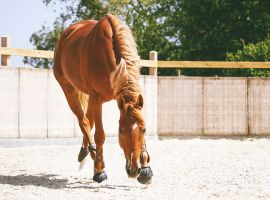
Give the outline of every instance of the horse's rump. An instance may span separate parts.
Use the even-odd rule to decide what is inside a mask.
[[[67,28],[63,33],[58,43],[55,51],[54,72],[56,76],[60,76],[64,77],[75,87],[81,91],[87,93],[87,89],[82,82],[81,75],[81,48],[84,41],[87,36],[91,30],[95,25],[98,21],[90,20],[85,20],[74,24]]]
[[[75,87],[81,91],[88,94],[92,91],[98,92],[99,91],[105,91],[102,93],[108,93],[107,98],[113,99],[113,96],[109,78],[111,71],[113,71],[116,65],[114,51],[113,52],[112,30],[106,16],[99,21],[91,20],[83,21],[75,24],[66,29],[62,36],[56,49],[54,70],[57,74],[61,74]]]

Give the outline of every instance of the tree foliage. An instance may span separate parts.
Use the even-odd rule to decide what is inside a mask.
[[[60,38],[60,36],[63,31],[64,27],[59,24],[57,22],[54,24],[54,28],[51,30],[47,27],[43,25],[41,30],[35,33],[33,33],[30,39],[30,43],[31,41],[36,47],[36,49],[41,50],[54,50],[55,45],[56,41]],[[31,65],[36,67],[47,68],[47,69],[51,67],[53,62],[51,59],[46,59],[34,58],[24,57],[23,62]]]
[[[114,13],[124,21],[131,27],[138,46],[139,54],[142,59],[148,59],[148,55],[149,51],[154,50],[158,51],[159,55],[159,59],[165,60],[176,59],[179,57],[179,42],[178,37],[179,31],[175,31],[177,22],[176,24],[174,17],[168,10],[175,12],[180,9],[180,5],[179,1],[169,0],[136,0],[132,1],[122,0],[80,0],[67,4],[69,1],[62,0],[65,5],[63,11],[55,21],[53,29],[43,26],[41,30],[32,34],[30,41],[39,49],[54,50],[54,45],[65,27],[74,22],[84,19],[99,19],[108,12]],[[50,67],[52,63],[46,59],[42,59],[24,58],[25,62],[37,67],[39,66]],[[61,0],[42,0],[47,6],[59,3]],[[159,70],[164,74],[176,74],[169,70]]]
[[[244,47],[234,53],[227,53],[227,60],[230,61],[252,61],[265,62],[269,62],[270,60],[270,38],[269,36],[264,40],[255,44],[247,44],[249,45],[244,44]],[[235,70],[228,70],[225,75],[232,76],[270,76],[270,70],[268,69],[239,69]]]
[[[108,11],[104,5],[98,0],[82,0],[78,1],[72,0],[73,1],[61,0],[42,0],[48,6],[54,6],[58,3],[63,4],[61,8],[62,11],[58,17],[55,21],[52,29],[43,25],[41,30],[36,32],[31,35],[30,40],[33,44],[39,50],[54,50],[55,46],[63,31],[67,26],[76,21],[84,19],[98,19],[102,17]],[[31,66],[38,67],[51,68],[53,63],[51,59],[31,58],[25,57],[23,61],[28,64],[33,65]]]
[[[246,43],[256,43],[264,39],[270,31],[270,1],[266,0],[191,0],[181,0],[181,11],[179,23],[180,23],[181,32],[179,40],[181,41],[181,60],[199,60],[222,61],[226,60],[226,53],[230,52],[234,53],[238,50],[243,48],[243,41]],[[209,76],[216,75],[225,75],[227,70],[207,69],[198,70],[200,69],[186,70],[181,71],[188,75],[205,75]]]
[[[108,12],[115,14],[128,24],[131,27],[137,42],[139,53],[142,59],[148,59],[148,55],[149,51],[154,50],[158,51],[158,56],[160,60],[181,60],[202,61],[206,60],[213,61],[225,61],[228,55],[228,60],[236,58],[240,51],[246,51],[247,46],[254,44],[254,49],[259,48],[258,44],[267,37],[270,32],[270,1],[266,0],[177,0],[79,0],[42,0],[48,6],[61,3],[62,7],[62,11],[56,20],[52,29],[43,26],[41,30],[33,34],[30,40],[38,49],[44,49],[53,50],[56,42],[64,28],[76,21],[83,19],[96,19],[98,20]],[[245,75],[239,70],[206,69],[181,69],[182,75],[207,75],[205,76],[220,75]],[[25,62],[29,63],[34,66],[40,66],[51,67],[51,62],[38,59],[30,59],[26,58]],[[163,69],[158,71],[160,75],[177,75],[176,70]],[[257,73],[245,73],[248,75],[254,75]]]

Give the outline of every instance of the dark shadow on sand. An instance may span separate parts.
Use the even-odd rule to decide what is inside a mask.
[[[6,184],[14,186],[31,186],[44,187],[50,189],[64,189],[62,188],[71,189],[83,189],[92,190],[96,192],[98,192],[99,189],[103,188],[112,190],[119,189],[126,190],[130,190],[134,187],[122,185],[102,184],[100,185],[96,183],[91,179],[87,181],[76,180],[70,183],[68,179],[61,178],[60,179],[58,175],[50,174],[30,175],[22,174],[20,175],[10,176],[0,175],[0,184]]]
[[[43,175],[29,175],[21,174],[23,175],[8,176],[0,175],[0,184],[7,184],[15,186],[36,186],[45,187],[51,189],[60,189],[66,187],[68,180],[66,179],[57,178],[57,176],[53,174]]]

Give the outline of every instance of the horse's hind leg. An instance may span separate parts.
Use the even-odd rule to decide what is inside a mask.
[[[63,90],[69,105],[72,111],[76,116],[78,120],[80,128],[83,134],[83,144],[80,150],[80,152],[78,156],[78,161],[81,162],[88,154],[90,150],[92,159],[95,159],[95,147],[94,142],[91,135],[91,130],[94,124],[94,120],[88,120],[94,118],[86,117],[85,114],[82,104],[80,100],[80,91],[79,91],[75,88],[63,77],[59,77],[55,76]]]

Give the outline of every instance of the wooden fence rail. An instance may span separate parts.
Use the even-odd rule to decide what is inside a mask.
[[[149,67],[150,75],[157,75],[157,68],[262,68],[267,69],[265,68],[270,68],[270,62],[239,62],[217,61],[159,61],[157,57],[157,52],[152,50],[149,54],[149,60],[141,60],[139,64],[143,67]],[[0,46],[1,64],[3,66],[9,66],[9,60],[11,55],[22,56],[33,57],[46,58],[53,59],[54,51],[36,50],[12,48],[9,47],[9,37],[1,37],[1,48]]]
[[[23,49],[15,48],[1,47],[0,50],[0,54],[5,55],[25,56],[31,57],[48,58],[52,59],[54,55],[54,53],[53,51],[37,50]]]

